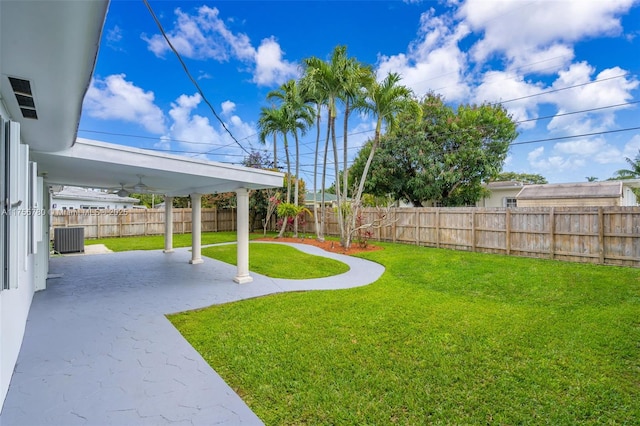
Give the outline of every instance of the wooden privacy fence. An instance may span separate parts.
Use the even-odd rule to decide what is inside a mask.
[[[557,208],[397,208],[390,211],[392,222],[390,226],[372,230],[374,240],[408,243],[424,246],[519,256],[546,258],[577,262],[582,262],[640,267],[640,207]],[[325,210],[326,235],[340,235],[334,210]],[[378,214],[377,209],[363,209],[363,223],[372,222]],[[313,220],[308,220],[304,232],[313,232]]]
[[[121,237],[164,234],[165,211],[157,209],[127,209],[123,210],[87,209],[75,209],[73,210],[56,210],[52,212],[51,224],[52,228],[65,227],[83,227],[85,238]],[[236,209],[226,209],[204,208],[201,212],[202,232],[232,231],[236,230]],[[192,208],[173,208],[173,231],[178,234],[190,233],[192,229],[191,214]]]
[[[372,239],[413,244],[424,246],[519,256],[547,258],[569,261],[640,267],[640,207],[593,207],[557,208],[397,208],[390,211],[391,225],[373,230]],[[69,210],[52,212],[52,227],[83,227],[85,238],[117,237],[164,234],[164,210],[144,209],[123,210]],[[202,209],[202,232],[236,231],[236,209]],[[191,233],[191,208],[173,209],[174,233]],[[340,235],[334,209],[325,209],[325,234]],[[371,222],[378,216],[378,209],[363,209],[363,223]],[[314,220],[308,218],[301,232],[314,233]],[[255,229],[261,229],[261,224],[256,222]]]

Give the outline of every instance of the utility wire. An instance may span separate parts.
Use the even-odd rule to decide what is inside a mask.
[[[597,83],[610,80],[624,77],[628,75],[628,72],[620,75],[599,79],[583,83],[551,90],[541,92],[521,97],[503,101],[494,102],[493,104],[503,104],[525,99],[526,99],[551,93],[554,93],[575,88]]]
[[[153,19],[158,27],[160,32],[170,48],[174,53],[178,59],[188,77],[212,112],[215,117],[220,123],[224,129],[241,149],[247,154],[251,153],[240,144],[240,143],[231,132],[223,121],[219,116],[212,105],[207,98],[197,82],[191,74],[186,64],[179,53],[175,48],[169,39],[161,24],[147,0],[143,0]]]
[[[551,115],[516,121],[513,123],[518,124],[535,121],[539,121],[552,118],[578,114],[603,110],[613,108],[617,108],[636,104],[640,103],[640,100],[594,108]],[[160,138],[147,136],[110,132],[83,129],[79,129],[79,132],[94,133],[115,136],[120,136],[143,139],[154,140],[160,140]],[[200,142],[176,139],[171,138],[166,141],[198,145],[209,145],[209,142]],[[361,134],[370,133],[374,132],[374,129],[365,130],[347,133],[347,136],[353,136]],[[303,147],[310,147],[315,146],[315,141],[302,143],[298,144]],[[216,150],[231,146],[234,144],[232,143],[215,148]],[[189,151],[168,150],[172,152],[179,152],[194,153]],[[242,140],[248,139],[257,135],[257,133],[245,137]],[[313,155],[313,153],[302,153],[299,155]],[[322,138],[320,142],[325,143],[327,138]],[[347,149],[357,149],[361,147],[350,147]],[[337,138],[342,138],[344,135],[338,135]],[[146,148],[153,150],[158,148]],[[236,155],[228,154],[231,156],[238,156]],[[208,153],[213,151],[208,151]]]

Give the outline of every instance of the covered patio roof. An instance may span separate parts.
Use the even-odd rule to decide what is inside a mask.
[[[86,139],[78,139],[72,147],[64,151],[54,152],[33,151],[31,158],[38,163],[39,174],[44,177],[47,185],[58,185],[79,186],[117,190],[123,186],[131,192],[147,192],[172,196],[186,196],[190,194],[205,194],[235,191],[241,188],[256,189],[283,186],[283,173],[231,165],[199,159],[173,155]],[[145,191],[135,191],[132,187],[141,181],[147,187]]]

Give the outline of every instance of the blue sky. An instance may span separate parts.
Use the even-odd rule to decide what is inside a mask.
[[[419,96],[431,91],[442,94],[450,105],[502,101],[517,122],[520,134],[510,150],[504,170],[525,173],[539,173],[552,182],[580,182],[592,175],[602,180],[612,177],[617,169],[626,168],[625,157],[634,158],[640,149],[640,130],[628,130],[640,125],[640,68],[640,2],[635,0],[580,0],[304,1],[153,1],[149,3],[209,101],[243,148],[272,150],[271,145],[262,146],[257,137],[256,124],[261,106],[268,106],[266,94],[300,73],[301,59],[312,56],[326,58],[337,44],[347,45],[349,55],[373,66],[381,79],[389,72],[399,72],[402,82]],[[95,73],[84,104],[78,137],[86,138],[239,164],[245,154],[224,131],[167,46],[143,1],[112,1],[107,16]],[[356,117],[350,125],[350,157],[373,133],[372,117]],[[311,183],[315,130],[301,140],[301,177]]]

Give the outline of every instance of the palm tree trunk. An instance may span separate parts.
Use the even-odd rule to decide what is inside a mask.
[[[277,137],[275,132],[274,131],[273,138],[273,155],[274,153],[273,162],[273,166],[275,170],[278,170],[277,153]]]
[[[342,188],[343,192],[343,202],[346,203],[348,196],[348,168],[347,164],[348,160],[348,118],[350,114],[350,104],[348,98],[345,102],[345,110],[344,114],[343,135],[343,184]]]
[[[298,134],[296,130],[294,130],[295,147],[296,151],[295,156],[296,154],[296,166],[294,192],[294,203],[297,207],[299,203],[299,145]],[[294,237],[298,238],[298,215],[294,219]]]
[[[314,200],[313,198],[314,206],[314,222],[316,234],[316,238],[321,241],[323,240],[320,229],[318,219],[317,192],[317,169],[318,165],[319,145],[320,138],[321,108],[319,103],[315,106],[317,107],[316,116],[316,140],[314,162],[314,170],[313,175],[314,177],[313,184]]]
[[[289,152],[288,147],[288,142],[287,137],[285,132],[284,137],[284,141],[285,157],[287,168],[287,189],[286,202],[289,203],[291,202],[291,169]],[[278,236],[279,238],[284,236],[287,224],[287,218],[283,218],[283,223]]]
[[[339,158],[337,148],[336,136],[335,131],[335,116],[332,115],[331,119],[332,123],[331,128],[331,135],[334,158],[335,189],[336,193],[338,214],[338,223],[340,230],[340,240],[343,247],[346,242],[344,236],[345,232],[344,225],[344,221],[342,208],[343,204],[342,203],[341,187],[339,176]]]
[[[330,137],[330,121],[330,114],[329,112],[327,123],[327,131],[325,143],[324,156],[323,164],[322,185],[321,201],[322,215],[321,222],[322,240],[324,240],[325,224],[325,212],[326,208],[325,203],[325,198],[326,176],[327,166],[329,145]]]
[[[354,211],[351,218],[351,230],[355,229],[358,213],[360,207],[362,195],[364,188],[365,180],[375,154],[376,149],[379,143],[381,127],[381,119],[379,118],[377,122],[374,139],[369,156],[368,156],[359,184],[358,189],[354,197],[353,204]],[[346,248],[350,248],[351,238],[350,233],[347,238],[347,244]]]

